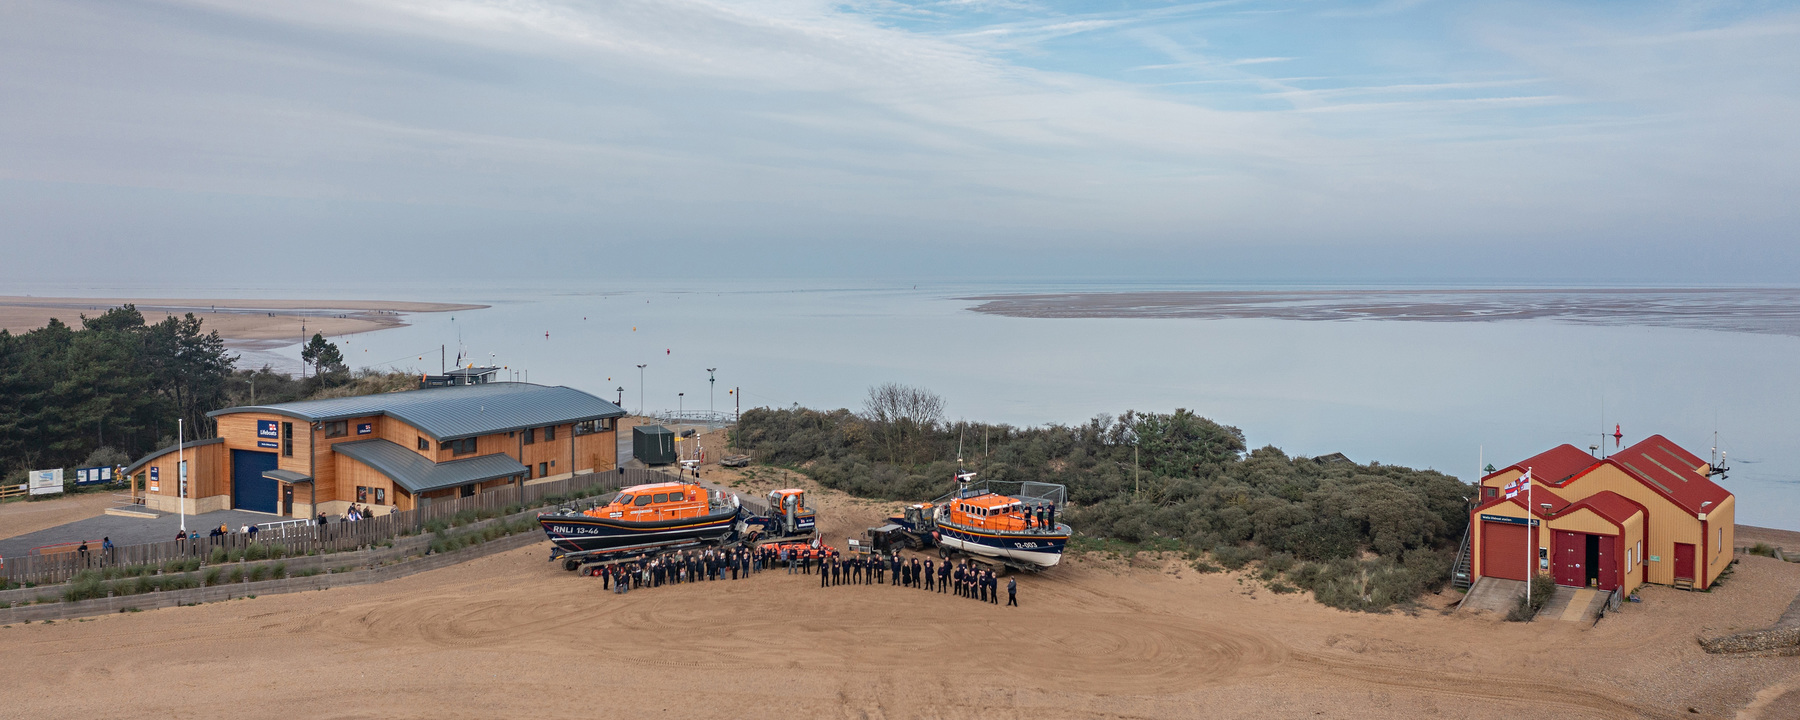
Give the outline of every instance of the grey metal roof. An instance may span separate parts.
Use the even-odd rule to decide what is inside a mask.
[[[262,472],[263,477],[291,484],[309,482],[312,478],[304,474],[295,471],[280,469],[273,469]]]
[[[365,464],[393,480],[399,486],[414,494],[517,475],[525,474],[528,470],[516,460],[502,453],[437,463],[393,442],[381,439],[334,444],[333,450]]]
[[[128,475],[153,460],[165,454],[176,452],[182,446],[181,442],[146,455],[127,467],[123,472]],[[185,448],[193,448],[223,442],[223,438],[214,438],[185,442]]]
[[[625,411],[612,403],[573,388],[512,382],[499,382],[476,385],[433,388],[351,397],[229,408],[212,412],[209,416],[248,412],[279,414],[313,422],[382,415],[400,419],[439,441],[559,424],[625,416]]]

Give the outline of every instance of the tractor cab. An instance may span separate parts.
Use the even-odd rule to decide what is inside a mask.
[[[929,532],[934,521],[935,504],[931,503],[908,504],[899,515],[888,516],[889,522],[899,526],[910,532],[915,533]]]
[[[805,491],[797,488],[771,490],[767,496],[771,520],[775,520],[780,535],[786,537],[811,534],[815,527],[815,513],[806,503]]]

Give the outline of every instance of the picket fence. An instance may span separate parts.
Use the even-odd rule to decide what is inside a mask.
[[[286,556],[354,550],[375,545],[402,535],[421,533],[434,520],[447,520],[464,511],[500,510],[513,504],[525,507],[543,506],[543,498],[604,495],[637,484],[682,481],[678,477],[652,469],[626,468],[619,470],[578,475],[558,481],[495,488],[467,497],[435,500],[428,506],[350,522],[332,521],[323,525],[285,523],[257,534],[253,541],[247,534],[234,532],[214,538],[201,534],[190,539],[117,546],[108,552],[92,546],[86,555],[70,552],[5,558],[2,576],[12,583],[44,585],[63,582],[83,570],[113,566],[160,565],[173,560],[197,559],[205,564],[218,547],[233,555],[254,543]],[[761,504],[743,501],[745,505],[762,513]]]

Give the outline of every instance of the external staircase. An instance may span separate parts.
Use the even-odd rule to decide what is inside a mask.
[[[1470,538],[1471,526],[1466,528],[1452,571],[1452,585],[1457,589],[1467,592],[1472,584],[1472,561],[1470,555]]]

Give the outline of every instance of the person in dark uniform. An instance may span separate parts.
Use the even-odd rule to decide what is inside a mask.
[[[937,591],[940,594],[947,594],[950,585],[949,576],[951,565],[947,559],[938,566]]]
[[[1016,578],[1009,578],[1007,587],[1008,591],[1008,600],[1007,605],[1017,607],[1018,605],[1016,598],[1017,589]]]
[[[827,568],[826,563],[822,562],[819,569],[820,587],[824,588],[829,586],[829,582],[830,574]]]
[[[928,559],[924,561],[922,578],[923,582],[923,589],[929,592],[934,590],[933,562]]]

